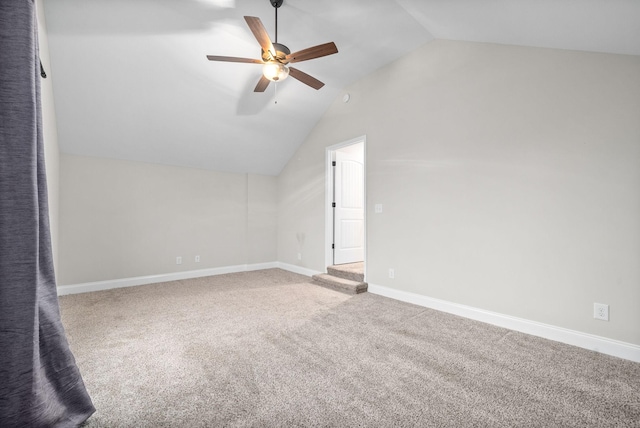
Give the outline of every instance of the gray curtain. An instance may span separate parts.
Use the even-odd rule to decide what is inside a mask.
[[[41,115],[40,78],[35,0],[0,0],[0,427],[77,427],[95,411],[68,345],[60,318],[50,240]]]

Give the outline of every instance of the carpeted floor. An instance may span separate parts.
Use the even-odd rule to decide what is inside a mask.
[[[552,427],[640,427],[640,364],[623,360],[366,293],[351,296],[310,284],[307,277],[273,269],[60,297],[61,309],[69,340],[98,412],[86,423],[87,427]]]

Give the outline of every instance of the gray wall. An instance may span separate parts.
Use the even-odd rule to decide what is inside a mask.
[[[62,154],[60,170],[60,260],[59,285],[67,285],[98,281],[276,261],[276,178],[271,176],[237,174],[116,160],[76,156]],[[183,264],[176,265],[176,256],[182,256]],[[195,255],[200,255],[201,262],[195,263]]]
[[[340,95],[278,177],[278,260],[324,272],[325,194],[325,147],[367,134],[367,210],[368,232],[367,278],[370,283],[640,345],[640,80],[640,57],[460,42],[435,41],[345,89],[352,97],[346,105]],[[610,304],[610,322],[593,320],[593,302]],[[305,237],[302,262],[296,259],[301,234]],[[383,214],[373,214],[373,205],[383,203]],[[388,279],[388,268],[395,268],[395,279]]]

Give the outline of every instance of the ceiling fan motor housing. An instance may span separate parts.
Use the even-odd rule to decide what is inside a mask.
[[[288,47],[282,44],[278,43],[271,43],[276,51],[276,56],[275,60],[282,63],[287,63],[286,56],[291,53]],[[263,61],[267,62],[273,60],[270,53],[266,52],[262,49],[262,57]]]
[[[283,0],[270,0],[271,5],[275,8],[279,8],[283,3]]]

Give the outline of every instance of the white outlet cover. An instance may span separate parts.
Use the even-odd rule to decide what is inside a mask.
[[[375,213],[382,213],[382,204],[375,204],[374,209]]]
[[[594,303],[594,318],[600,320],[609,321],[609,306],[605,304],[598,303]]]

